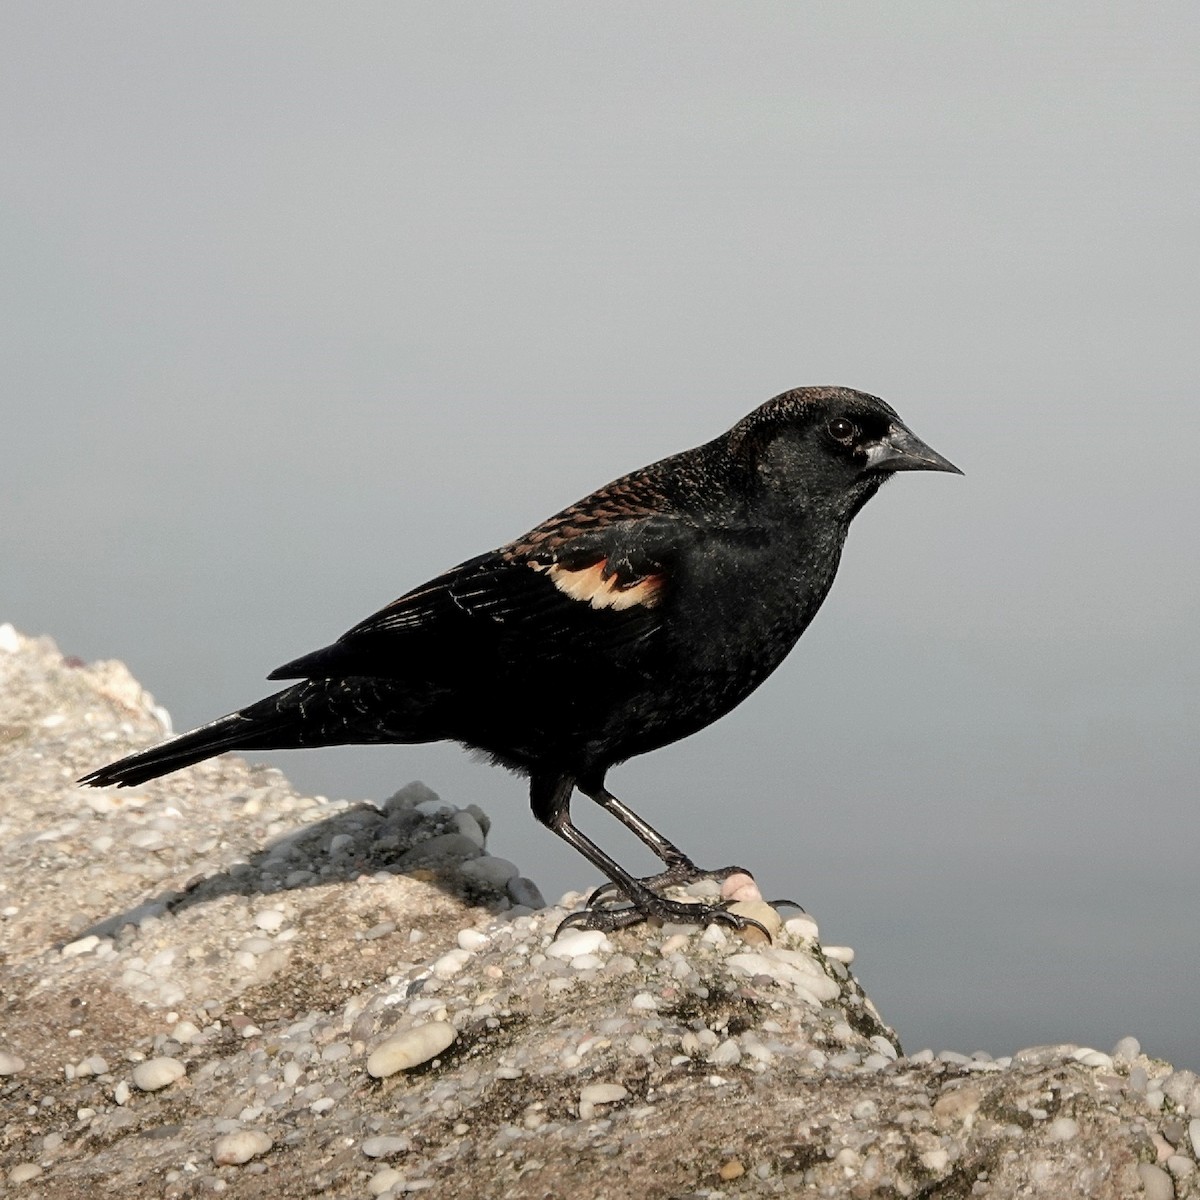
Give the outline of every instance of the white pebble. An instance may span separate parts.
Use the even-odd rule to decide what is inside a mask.
[[[1114,1065],[1112,1056],[1099,1051],[1085,1047],[1075,1052],[1072,1057],[1086,1066],[1107,1071],[1112,1071]]]
[[[128,1083],[122,1079],[113,1089],[113,1099],[117,1105],[122,1106],[127,1103],[131,1095],[131,1090]]]
[[[370,1137],[364,1140],[361,1147],[364,1154],[370,1158],[384,1158],[408,1152],[410,1144],[406,1138],[395,1136],[386,1136],[382,1135]]]
[[[63,958],[73,957],[89,953],[95,949],[99,944],[100,939],[94,935],[89,935],[85,937],[64,945],[60,952]]]
[[[255,926],[267,932],[274,932],[281,928],[286,919],[285,914],[277,909],[266,909],[255,916]]]
[[[812,959],[802,952],[783,950],[772,950],[769,957],[763,953],[743,953],[730,956],[726,961],[727,965],[751,975],[766,975],[793,985],[801,999],[817,1008],[841,994],[837,983],[828,977]]]
[[[920,1155],[921,1162],[930,1170],[936,1173],[943,1171],[949,1163],[949,1153],[944,1148],[937,1148],[925,1152]]]
[[[618,1102],[628,1097],[629,1093],[623,1085],[599,1083],[587,1085],[581,1089],[580,1096],[581,1103],[598,1104],[606,1104]]]
[[[439,979],[449,979],[460,972],[470,959],[470,953],[462,949],[454,949],[440,956],[432,965],[432,971]]]
[[[1050,1123],[1047,1130],[1047,1135],[1051,1141],[1069,1141],[1075,1138],[1079,1133],[1079,1125],[1075,1120],[1069,1117],[1059,1117]]]
[[[1200,1161],[1200,1117],[1189,1122],[1189,1136],[1195,1157]]]
[[[823,946],[822,949],[827,958],[849,965],[854,961],[855,953],[852,947],[844,946]]]
[[[143,1091],[156,1091],[168,1086],[186,1074],[186,1069],[183,1063],[169,1057],[157,1057],[138,1064],[132,1071],[133,1084]]]
[[[880,1035],[874,1035],[869,1040],[872,1046],[881,1054],[888,1059],[893,1060],[897,1059],[897,1051],[891,1042]]]
[[[456,940],[461,950],[471,952],[476,951],[489,943],[489,936],[476,929],[469,928],[458,931]]]
[[[792,938],[796,940],[803,940],[814,941],[818,940],[819,931],[816,921],[808,914],[800,914],[784,921],[784,931]]]
[[[726,1039],[707,1056],[706,1062],[714,1066],[723,1067],[737,1065],[741,1060],[742,1054],[741,1049],[737,1042],[732,1039]]]
[[[0,651],[16,654],[20,649],[22,640],[11,623],[0,624]]]
[[[485,834],[480,824],[472,814],[463,810],[454,814],[453,824],[459,833],[474,842],[481,850],[485,844]]]
[[[367,1184],[367,1191],[374,1196],[380,1196],[390,1191],[404,1179],[402,1173],[394,1168],[386,1167],[373,1175]]]
[[[602,949],[611,950],[611,944],[602,930],[571,930],[550,943],[545,952],[547,956],[567,960],[586,954],[592,954]]]
[[[630,1007],[636,1011],[656,1011],[658,1006],[656,999],[651,993],[643,991],[635,995],[632,1000]]]
[[[367,1072],[375,1078],[383,1078],[429,1061],[453,1044],[458,1035],[454,1027],[445,1021],[435,1021],[411,1029],[390,1038],[378,1047],[367,1059]]]
[[[218,1139],[213,1147],[212,1156],[215,1165],[241,1165],[269,1150],[273,1144],[272,1139],[260,1130],[240,1130],[225,1135]]]
[[[6,1076],[16,1074],[25,1068],[25,1061],[18,1055],[4,1051],[0,1051],[0,1076]]]
[[[301,1066],[296,1061],[291,1061],[286,1064],[283,1070],[283,1077],[284,1083],[288,1086],[294,1086],[300,1078],[303,1073]]]
[[[1137,1037],[1127,1036],[1122,1038],[1116,1043],[1111,1052],[1113,1059],[1125,1062],[1133,1062],[1141,1052],[1141,1047]]]
[[[11,1168],[8,1175],[9,1181],[16,1184],[27,1182],[42,1175],[42,1168],[36,1163],[28,1162],[18,1164]]]

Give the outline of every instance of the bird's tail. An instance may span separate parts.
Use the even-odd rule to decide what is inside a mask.
[[[318,679],[305,681],[159,745],[124,758],[84,775],[78,783],[95,787],[131,787],[228,751],[288,749],[353,743],[426,741],[438,736],[422,729],[422,714],[409,691],[397,682],[365,677],[352,677],[338,680]]]

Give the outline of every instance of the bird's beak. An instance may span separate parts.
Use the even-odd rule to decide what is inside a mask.
[[[896,421],[882,439],[867,449],[868,468],[891,472],[909,470],[941,471],[962,474],[961,470],[918,438],[902,423]]]

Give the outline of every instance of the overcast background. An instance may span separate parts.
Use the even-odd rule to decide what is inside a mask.
[[[184,729],[265,694],[269,669],[323,643],[428,575],[508,539],[614,475],[714,436],[771,394],[805,383],[841,383],[880,394],[967,475],[900,477],[857,520],[831,599],[787,664],[735,713],[700,735],[615,771],[612,787],[704,863],[746,862],[769,894],[796,897],[818,917],[825,941],[856,946],[860,976],[907,1046],[1002,1052],[1068,1039],[1107,1048],[1126,1032],[1177,1064],[1200,1068],[1199,668],[1197,219],[1200,9],[1194,4],[618,4],[7,4],[1,40],[0,616],[85,658],[122,658]],[[495,816],[494,844],[551,895],[598,881],[587,865],[528,817],[523,783],[447,747],[330,750],[274,757],[299,786],[322,794],[382,798],[413,777]],[[579,801],[584,826],[639,870],[653,865],[614,825]]]

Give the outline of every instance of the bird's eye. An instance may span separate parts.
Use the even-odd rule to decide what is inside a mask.
[[[843,417],[835,417],[828,422],[827,429],[830,435],[834,440],[845,443],[850,442],[857,432],[856,426],[849,420]]]

